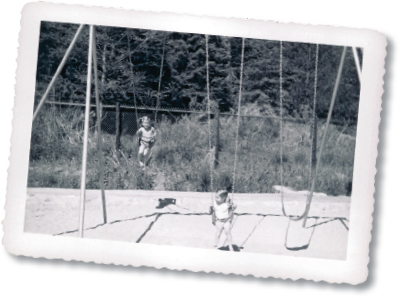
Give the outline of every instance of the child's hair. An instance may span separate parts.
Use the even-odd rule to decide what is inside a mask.
[[[226,197],[227,199],[228,195],[228,191],[225,189],[221,189],[216,192],[216,193],[219,197],[224,194]]]
[[[139,119],[141,120],[139,122],[141,126],[143,126],[145,122],[146,123],[149,123],[151,126],[151,119],[147,116],[145,116]]]
[[[219,189],[217,192],[218,195],[220,195],[224,193],[228,194],[228,190],[226,189]]]

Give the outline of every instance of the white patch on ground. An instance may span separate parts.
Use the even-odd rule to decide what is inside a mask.
[[[292,189],[288,187],[276,185],[275,185],[272,187],[275,193],[279,193],[282,192],[285,194],[293,194],[308,195],[309,191],[308,190],[304,190],[298,191]],[[323,193],[313,192],[313,196],[328,196],[324,193]]]

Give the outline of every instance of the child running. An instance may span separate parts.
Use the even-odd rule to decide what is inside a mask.
[[[139,147],[138,156],[139,164],[141,168],[145,167],[148,161],[151,154],[151,150],[155,142],[156,132],[156,130],[152,125],[150,118],[146,116],[145,116],[140,119],[142,127],[136,133],[139,139]]]
[[[234,210],[236,209],[236,205],[232,201],[230,197],[228,197],[228,191],[224,189],[225,190],[220,190],[214,195],[213,206],[213,210],[215,218],[216,233],[215,238],[215,242],[214,246],[218,248],[218,244],[222,231],[225,230],[226,237],[230,251],[233,251],[232,242],[231,228],[232,224]]]

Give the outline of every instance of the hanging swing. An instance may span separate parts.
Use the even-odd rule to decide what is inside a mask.
[[[344,62],[346,51],[346,47],[343,47],[343,49],[334,88],[332,96],[323,136],[316,161],[315,167],[312,167],[312,161],[310,157],[310,169],[309,182],[310,188],[304,212],[299,216],[295,217],[287,215],[284,204],[283,183],[283,124],[283,100],[282,83],[283,79],[282,74],[283,46],[281,41],[280,46],[280,130],[281,146],[280,159],[281,191],[281,201],[283,214],[289,218],[288,226],[286,231],[285,242],[285,247],[289,250],[298,250],[307,249],[311,241],[315,228],[317,219],[315,219],[315,223],[308,228],[306,228],[306,224],[311,205],[311,203],[315,186],[315,181],[318,171],[329,125],[333,110]],[[313,112],[313,125],[316,125],[316,96],[317,86],[318,64],[318,56],[319,44],[316,45],[315,68],[314,93]],[[288,245],[288,236],[291,222],[296,222],[303,219],[302,227],[296,226],[295,239],[298,243],[294,245]],[[313,142],[317,136],[315,134],[315,129],[312,129],[312,137]]]
[[[214,189],[213,181],[214,158],[214,153],[212,152],[211,131],[211,109],[209,81],[209,77],[208,42],[208,35],[205,36],[206,48],[206,74],[207,96],[207,101],[208,123],[209,149],[210,177],[210,181],[211,201],[210,212],[212,216],[212,221],[214,225],[216,219],[214,209],[213,211]],[[234,166],[233,165],[232,183],[231,200],[233,204],[235,189],[236,172],[237,162],[237,157],[238,141],[240,122],[241,103],[242,93],[243,69],[244,56],[245,38],[242,38],[241,64],[240,71],[239,93],[238,98],[238,103],[237,122],[235,143]],[[217,148],[214,149],[218,150]]]
[[[280,95],[280,169],[281,199],[282,211],[284,215],[293,221],[299,221],[302,219],[304,219],[307,213],[308,206],[312,199],[313,194],[313,190],[311,190],[311,181],[313,180],[315,173],[313,170],[313,149],[310,150],[309,172],[308,179],[308,184],[310,189],[306,203],[306,207],[304,211],[301,215],[297,216],[289,216],[286,211],[284,201],[284,194],[283,189],[284,185],[283,172],[283,85],[283,45],[281,40],[280,45],[280,85],[279,89]],[[314,143],[315,138],[316,138],[314,126],[316,122],[316,96],[317,86],[318,64],[318,54],[319,48],[318,43],[316,46],[315,63],[314,87],[313,102],[312,117],[311,138]]]
[[[281,40],[280,45],[280,85],[279,89],[280,95],[280,165],[281,203],[283,215],[289,219],[285,237],[285,247],[289,250],[300,250],[307,249],[311,241],[315,228],[315,222],[312,229],[307,229],[303,223],[301,227],[298,223],[291,224],[291,222],[296,222],[307,218],[309,209],[313,195],[313,186],[316,172],[313,166],[313,148],[311,148],[310,153],[309,166],[308,181],[309,191],[307,197],[306,206],[302,214],[298,216],[291,216],[287,213],[284,202],[284,193],[283,189],[284,185],[283,172],[283,86],[283,45]],[[316,96],[317,86],[318,64],[318,55],[319,47],[317,43],[316,47],[315,60],[314,91],[313,98],[312,120],[311,137],[313,145],[316,137],[315,131],[316,119]],[[291,237],[292,243],[288,246],[288,235],[292,230],[295,237]]]

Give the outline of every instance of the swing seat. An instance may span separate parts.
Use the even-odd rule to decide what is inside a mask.
[[[303,220],[297,221],[293,221],[289,219],[285,242],[285,246],[287,250],[298,251],[308,249],[312,238],[317,220],[316,218],[309,219],[305,228],[302,227],[303,223]]]

